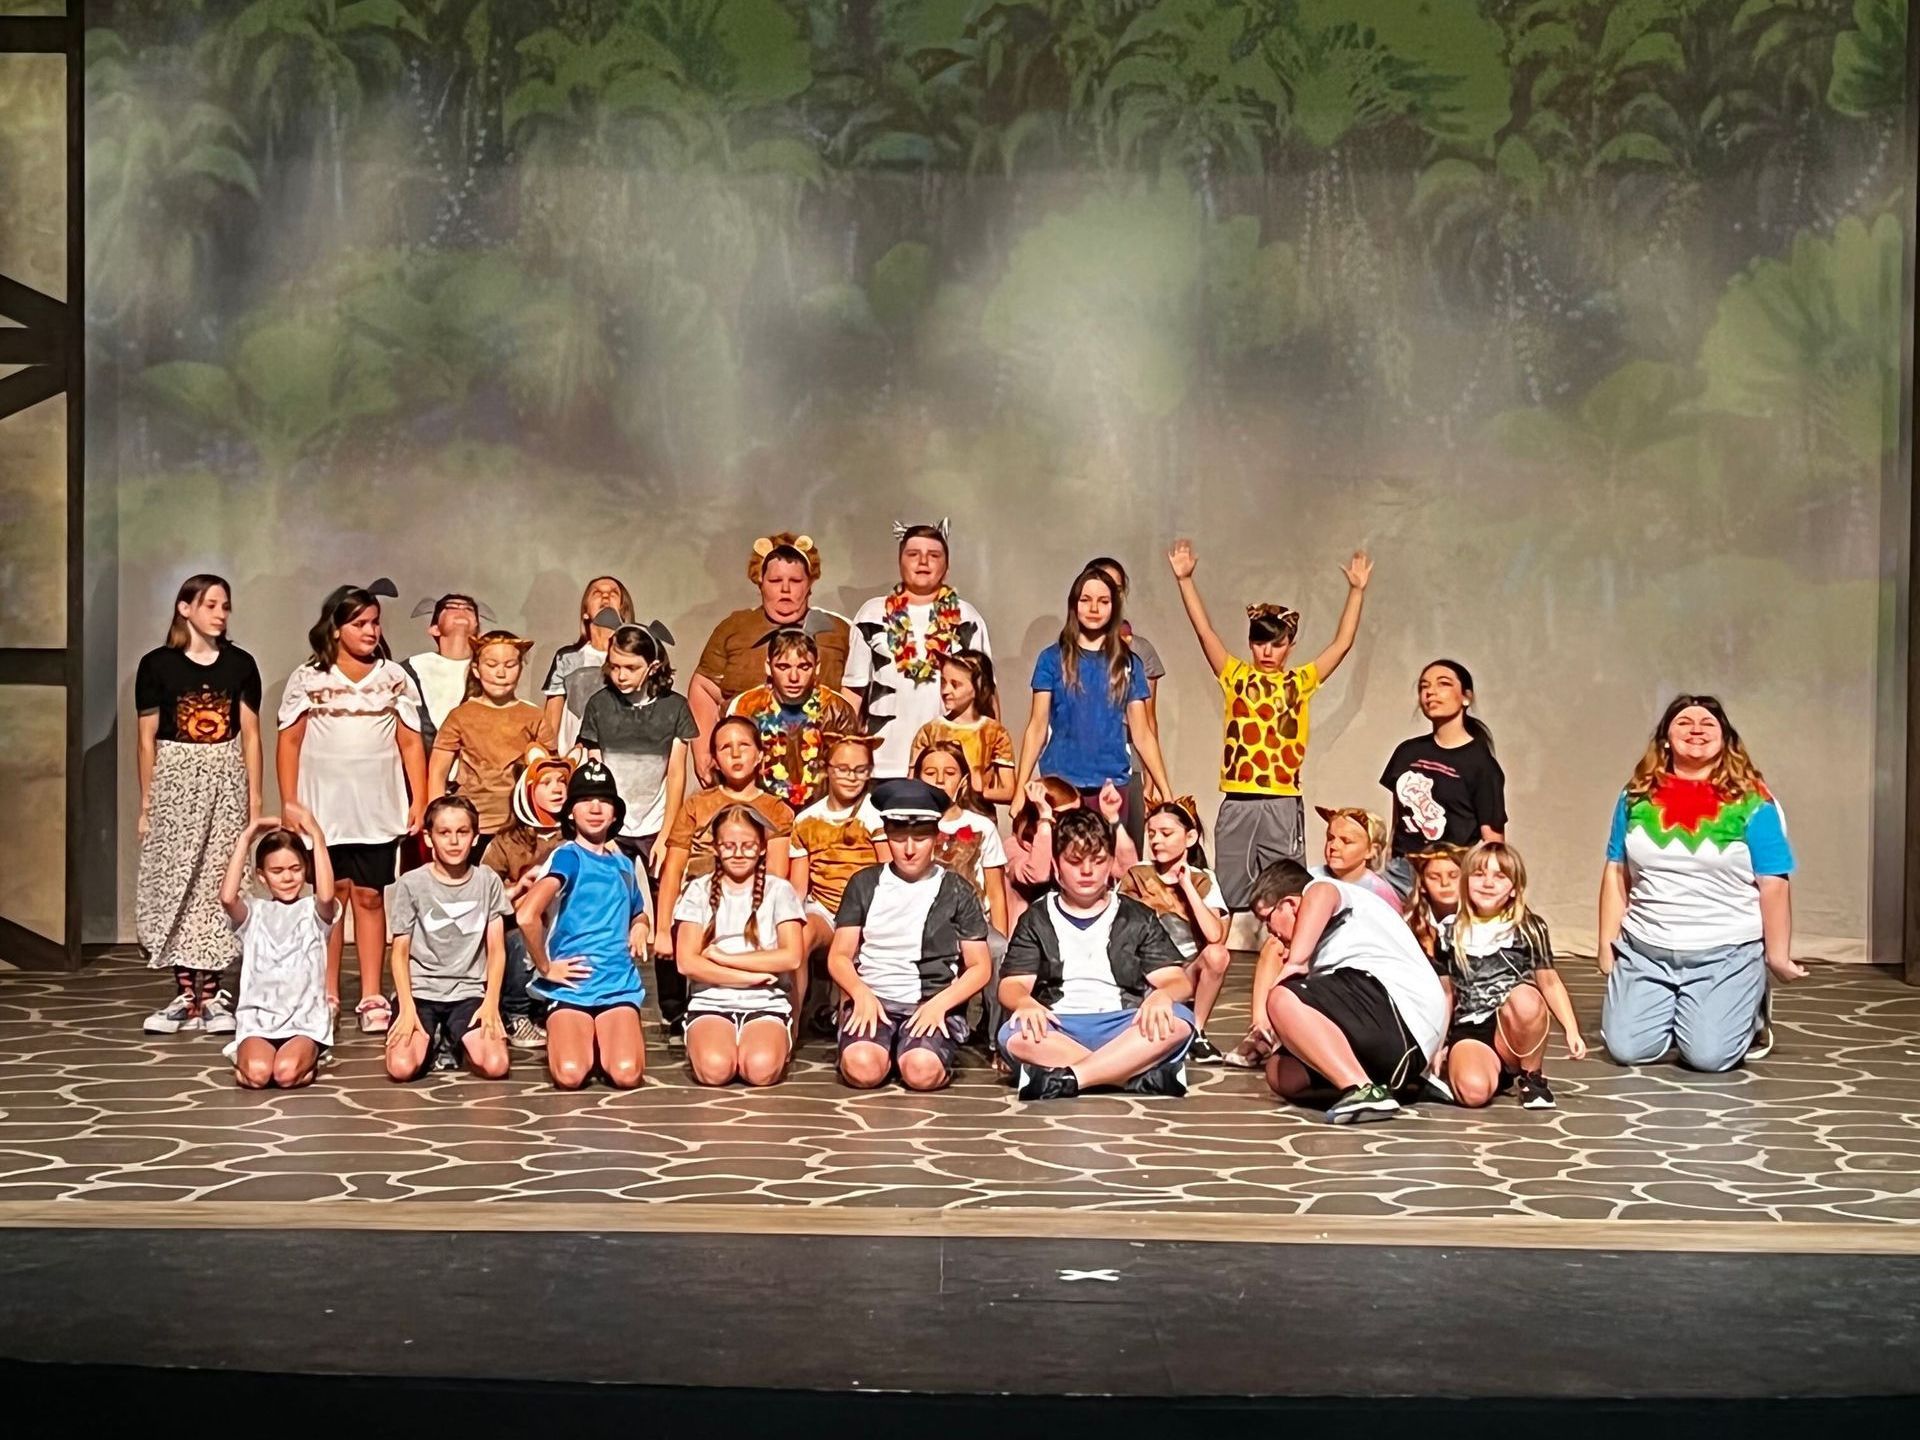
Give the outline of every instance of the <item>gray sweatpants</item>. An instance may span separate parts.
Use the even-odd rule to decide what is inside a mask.
[[[1756,1037],[1768,984],[1762,941],[1689,952],[1675,951],[1630,940],[1623,935],[1613,946],[1614,961],[1603,1001],[1602,1032],[1607,1051],[1618,1064],[1637,1065],[1657,1062],[1676,1045],[1683,1065],[1705,1072],[1728,1071],[1741,1061]]]
[[[1216,818],[1213,840],[1214,868],[1225,904],[1233,911],[1247,911],[1253,880],[1269,865],[1282,858],[1305,862],[1304,806],[1301,796],[1226,795],[1223,799]]]

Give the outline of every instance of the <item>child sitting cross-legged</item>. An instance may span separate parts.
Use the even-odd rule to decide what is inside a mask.
[[[1018,1069],[1021,1100],[1068,1099],[1090,1089],[1115,1086],[1136,1094],[1185,1095],[1184,1057],[1198,1029],[1186,1002],[1194,991],[1180,954],[1154,910],[1115,891],[1112,877],[1113,829],[1084,806],[1061,815],[1054,830],[1055,890],[1023,914],[1010,939],[1000,984],[1000,1002],[1010,1016],[999,1032],[999,1045]]]

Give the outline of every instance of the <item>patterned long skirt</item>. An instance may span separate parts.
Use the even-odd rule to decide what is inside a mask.
[[[240,947],[220,904],[218,891],[234,845],[248,822],[248,789],[241,741],[237,738],[217,745],[160,741],[151,785],[149,832],[140,852],[135,929],[150,967],[221,971],[239,957]]]

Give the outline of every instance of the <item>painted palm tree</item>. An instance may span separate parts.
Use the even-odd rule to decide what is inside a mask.
[[[108,324],[124,343],[134,344],[177,323],[201,298],[215,216],[234,214],[236,200],[258,201],[260,185],[247,154],[247,134],[230,113],[199,97],[207,86],[188,51],[147,49],[136,66],[124,38],[111,30],[93,29],[86,36],[87,151],[86,155],[87,257],[90,317]]]
[[[267,148],[265,162],[270,169],[277,149],[318,123],[312,146],[331,177],[331,198],[336,218],[346,215],[345,162],[348,123],[360,112],[370,90],[397,78],[405,64],[405,40],[425,41],[423,25],[401,0],[251,0],[216,37],[215,48],[222,75],[237,94],[244,95]]]

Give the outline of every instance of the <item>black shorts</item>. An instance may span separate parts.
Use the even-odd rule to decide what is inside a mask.
[[[1401,1021],[1384,986],[1370,974],[1351,968],[1292,976],[1281,983],[1307,1005],[1334,1022],[1346,1037],[1355,1057],[1370,1080],[1399,1095],[1418,1089],[1426,1068],[1426,1057]],[[1326,1078],[1308,1067],[1317,1087],[1334,1088]]]
[[[328,853],[335,880],[366,888],[383,890],[396,879],[397,843],[390,841],[376,844],[328,844]]]
[[[416,1080],[431,1070],[435,1056],[443,1043],[450,1052],[463,1061],[467,1058],[463,1039],[476,1025],[477,1012],[483,1002],[483,996],[444,1001],[414,999],[414,1009],[427,1040],[421,1065],[411,1078]]]
[[[1449,1046],[1464,1041],[1475,1041],[1490,1048],[1494,1047],[1498,1031],[1497,1015],[1491,1015],[1475,1020],[1461,1020],[1456,1018],[1448,1031],[1447,1042]]]
[[[914,1050],[925,1050],[933,1053],[950,1075],[954,1070],[960,1046],[965,1043],[969,1031],[965,1020],[957,1014],[948,1014],[943,1028],[928,1035],[910,1035],[905,1024],[919,1006],[881,1001],[881,1012],[873,1035],[851,1035],[847,1028],[852,1019],[852,1005],[842,1007],[839,1021],[838,1050],[842,1055],[852,1044],[877,1044],[887,1049],[896,1068],[902,1055]]]

